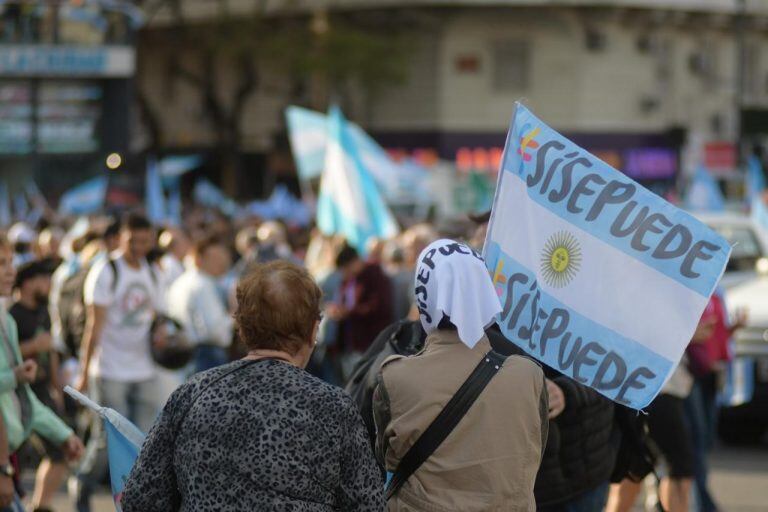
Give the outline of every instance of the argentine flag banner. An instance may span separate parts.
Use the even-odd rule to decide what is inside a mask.
[[[615,401],[636,409],[642,409],[654,399],[678,364],[728,260],[731,248],[723,238],[687,213],[671,205],[548,127],[521,104],[517,104],[507,139],[484,250],[485,259],[503,308],[497,321],[506,337],[536,359]]]

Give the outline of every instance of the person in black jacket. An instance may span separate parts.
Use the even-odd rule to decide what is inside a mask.
[[[614,403],[597,392],[545,366],[545,374],[548,379],[548,390],[552,396],[554,387],[559,389],[564,403],[562,411],[558,414],[550,413],[549,438],[536,481],[535,492],[538,510],[542,512],[590,512],[602,510],[605,504],[611,477],[614,471],[622,435],[619,426],[615,421]]]

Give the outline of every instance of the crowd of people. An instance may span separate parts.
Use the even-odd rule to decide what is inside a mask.
[[[527,357],[492,325],[500,304],[480,255],[488,216],[474,217],[470,232],[445,234],[429,223],[417,224],[391,240],[372,239],[359,251],[342,239],[259,219],[230,220],[211,210],[189,211],[183,226],[154,226],[141,214],[11,226],[0,238],[0,294],[7,310],[0,321],[0,511],[19,510],[22,495],[34,511],[52,511],[53,497],[66,481],[78,512],[90,512],[93,493],[107,481],[106,441],[100,419],[78,408],[62,391],[67,384],[120,413],[149,435],[123,495],[124,512],[279,510],[457,510],[631,511],[645,477],[659,475],[658,500],[669,512],[688,511],[691,495],[699,512],[719,510],[707,487],[707,454],[714,437],[717,392],[731,334],[745,319],[729,324],[721,293],[713,296],[679,368],[643,416]],[[34,489],[21,489],[18,474],[37,469]],[[454,425],[436,424],[442,412],[456,409]],[[498,362],[494,371],[481,368],[489,358]],[[474,373],[487,374],[481,386]]]

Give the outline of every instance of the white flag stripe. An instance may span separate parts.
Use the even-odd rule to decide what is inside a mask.
[[[367,229],[371,228],[371,220],[364,201],[364,195],[360,192],[363,188],[360,182],[360,175],[355,163],[343,150],[337,141],[331,141],[327,149],[325,174],[320,187],[325,190],[345,216],[356,221],[362,229]]]
[[[295,151],[300,154],[321,151],[325,151],[328,140],[327,134],[324,129],[308,129],[292,134],[290,139]]]
[[[494,232],[488,237],[498,242],[510,256],[526,267],[536,271],[540,287],[559,301],[586,317],[626,337],[641,343],[669,360],[676,361],[681,357],[685,344],[677,340],[670,340],[670,336],[693,332],[698,320],[698,312],[704,309],[708,299],[562,219],[537,203],[528,199],[525,184],[515,176],[505,175],[496,205]],[[582,254],[580,268],[572,281],[562,288],[551,287],[542,278],[540,268],[543,248],[552,235],[563,231],[571,233],[578,240]],[[605,303],[605,278],[616,273],[619,268],[623,280],[620,291],[613,296],[608,308]],[[666,296],[664,301],[657,300],[659,290],[665,290]]]

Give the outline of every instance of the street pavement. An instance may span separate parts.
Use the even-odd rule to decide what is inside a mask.
[[[719,447],[710,459],[711,471],[711,489],[723,512],[763,512],[768,510],[768,443],[761,446],[741,447]],[[114,512],[111,497],[106,490],[94,499],[93,512]],[[54,508],[55,512],[75,512],[63,492],[57,500]]]

